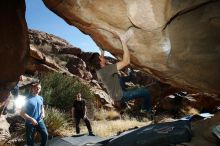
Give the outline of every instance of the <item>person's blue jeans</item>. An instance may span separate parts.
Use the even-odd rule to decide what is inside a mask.
[[[46,146],[46,145],[48,138],[48,134],[47,129],[45,125],[43,120],[42,119],[39,123],[38,121],[38,125],[35,126],[31,124],[27,124],[26,122],[26,134],[27,146],[34,146],[34,137],[37,130],[40,133],[41,137],[41,145],[39,146]]]
[[[121,100],[123,102],[127,102],[134,99],[141,98],[143,100],[142,109],[142,110],[149,111],[151,110],[151,97],[149,92],[146,88],[142,87],[141,88],[126,90],[127,91],[123,91],[123,96]]]

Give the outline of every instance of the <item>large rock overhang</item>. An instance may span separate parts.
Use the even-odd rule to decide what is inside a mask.
[[[120,33],[124,33],[129,29],[133,29],[134,34],[128,42],[128,46],[131,52],[132,64],[138,68],[144,71],[148,74],[155,77],[161,81],[184,88],[189,88],[209,92],[220,93],[220,78],[218,74],[220,71],[220,20],[220,1],[216,0],[164,0],[160,1],[150,0],[97,0],[93,1],[87,0],[43,0],[48,8],[61,17],[69,24],[77,27],[84,33],[91,36],[98,46],[110,52],[118,58],[122,56],[121,44],[119,40],[115,35],[115,32]]]

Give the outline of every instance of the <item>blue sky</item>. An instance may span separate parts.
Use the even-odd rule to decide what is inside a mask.
[[[89,37],[91,36],[86,35],[81,32],[76,28],[67,24],[63,19],[59,17],[47,8],[42,1],[43,0],[26,0],[26,19],[28,26],[29,29],[33,29],[53,34],[62,38],[68,41],[72,45],[80,48],[84,51],[89,52],[99,52],[99,50],[97,46],[94,41]]]

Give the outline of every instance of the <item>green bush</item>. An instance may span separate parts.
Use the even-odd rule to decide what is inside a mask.
[[[67,111],[71,109],[72,105],[73,99],[75,99],[75,95],[79,92],[82,94],[82,98],[83,98],[89,101],[93,98],[93,95],[90,90],[89,87],[81,83],[77,80],[72,77],[67,76],[57,73],[50,73],[42,75],[41,79],[42,91],[42,95],[45,99],[45,103],[60,109]]]
[[[62,131],[66,131],[64,130],[68,129],[71,124],[71,120],[67,117],[68,116],[59,110],[54,108],[46,108],[46,112],[44,120],[47,128],[48,130],[49,135],[54,136],[60,136],[62,135]]]

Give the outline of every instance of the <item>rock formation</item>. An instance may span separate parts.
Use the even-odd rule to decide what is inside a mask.
[[[15,86],[17,81],[18,81],[20,75],[24,73],[26,65],[27,59],[27,55],[29,51],[29,41],[27,31],[27,25],[25,19],[25,0],[12,1],[10,0],[3,0],[1,1],[0,2],[0,16],[1,22],[0,33],[1,31],[0,40],[0,64],[1,68],[0,79],[0,110],[3,105],[4,101],[8,98],[9,91]]]
[[[4,145],[4,144],[8,138],[10,138],[9,126],[10,126],[5,117],[4,116],[0,116],[0,123],[1,121],[0,128],[0,145]]]
[[[163,82],[171,84],[177,87],[188,88],[207,92],[220,93],[220,78],[218,75],[220,71],[220,50],[220,0],[164,0],[160,1],[148,0],[98,0],[94,1],[86,0],[43,0],[47,7],[65,20],[68,24],[73,25],[92,37],[99,47],[110,52],[118,58],[122,57],[121,43],[118,38],[118,34],[124,34],[127,30],[132,29],[134,33],[127,44],[131,52],[132,60],[132,64],[139,69]],[[81,54],[79,49],[71,49],[72,46],[61,49],[55,45],[47,49],[53,49],[58,52],[53,56],[56,60],[56,55],[59,54],[64,58],[69,55],[74,59],[68,65],[64,62],[56,63],[45,54],[36,50],[35,46],[31,46],[31,54],[30,61],[27,62],[29,51],[29,42],[25,17],[25,0],[0,0],[0,16],[1,22],[0,33],[0,64],[1,68],[0,79],[0,109],[2,109],[4,102],[7,98],[10,90],[14,87],[17,82],[20,75],[24,73],[27,64],[30,73],[40,69],[47,71],[52,70],[68,74],[75,73],[76,70],[64,70],[63,66],[79,69],[77,74],[86,80],[93,80],[92,74],[82,72],[87,66],[83,63],[83,59],[74,58],[73,53],[86,57],[90,56],[92,59],[99,54]],[[3,139],[9,136],[7,130],[7,124],[4,128],[0,127],[0,132],[5,133]],[[57,44],[62,47],[62,42]],[[44,44],[44,39],[43,41],[38,44]],[[101,94],[98,90],[96,94]],[[81,66],[73,66],[76,64]]]
[[[132,60],[132,64],[163,82],[186,88],[194,88],[198,90],[220,93],[220,77],[217,75],[220,70],[219,47],[220,49],[220,1],[216,0],[178,0],[164,0],[160,1],[148,0],[109,0],[105,1],[101,0],[92,1],[86,0],[60,0],[56,1],[50,0],[43,0],[47,7],[65,20],[68,24],[76,26],[83,32],[91,36],[98,46],[110,52],[119,58],[122,56],[121,44],[118,38],[117,34],[125,33],[129,29],[133,30],[134,34],[128,42],[128,46],[131,52]]]

